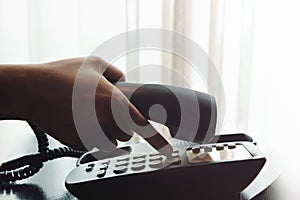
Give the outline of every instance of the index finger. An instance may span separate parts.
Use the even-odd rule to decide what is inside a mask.
[[[130,128],[141,136],[153,147],[160,153],[167,156],[171,156],[173,149],[171,145],[169,143],[150,123],[138,110],[130,101],[129,103],[129,108],[130,114],[133,120],[137,125],[131,126]]]

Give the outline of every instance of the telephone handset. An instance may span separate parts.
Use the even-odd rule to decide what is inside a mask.
[[[84,153],[68,148],[49,150],[45,134],[36,124],[28,122],[39,140],[39,154],[26,156],[0,165],[0,182],[7,181],[13,181],[25,178],[34,174],[43,166],[43,162],[63,156],[79,157],[76,168],[70,172],[66,179],[65,184],[68,190],[76,196],[85,199],[97,198],[99,193],[104,196],[122,197],[139,198],[136,194],[143,194],[149,196],[158,194],[168,198],[183,195],[183,197],[195,197],[195,193],[210,192],[214,194],[214,189],[222,195],[221,191],[232,194],[241,192],[256,176],[262,168],[266,160],[248,135],[243,134],[221,135],[215,135],[215,130],[217,114],[215,99],[210,95],[196,91],[173,86],[154,84],[143,84],[120,82],[116,85],[140,111],[143,115],[155,122],[162,123],[168,127],[173,138],[170,142],[173,146],[174,151],[171,157],[161,155],[146,143],[131,144],[130,146],[122,146],[110,153],[106,152],[94,151]],[[166,112],[165,116],[158,112],[150,112],[152,106],[157,104],[162,106]],[[199,111],[199,115],[194,114]]]
[[[215,99],[213,96],[193,90],[170,85],[152,84],[143,84],[123,82],[118,82],[116,85],[130,100],[145,117],[159,123],[162,123],[169,128],[172,137],[189,141],[194,141],[200,143],[204,142],[214,136],[217,118],[217,109]],[[166,116],[160,112],[150,112],[153,105],[159,105],[166,111]]]

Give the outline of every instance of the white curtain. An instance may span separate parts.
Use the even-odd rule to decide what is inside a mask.
[[[140,28],[164,28],[181,32],[195,41],[209,54],[220,74],[225,88],[225,122],[218,125],[218,133],[225,133],[246,132],[257,140],[263,151],[271,155],[288,158],[285,154],[287,148],[293,150],[299,137],[299,107],[300,98],[298,86],[300,85],[299,72],[300,63],[298,58],[300,42],[299,38],[300,32],[297,21],[300,17],[298,1],[266,1],[194,0],[147,0],[143,1],[135,0],[116,0],[112,1],[102,0],[55,0],[49,1],[29,0],[25,1],[11,0],[0,0],[0,63],[33,63],[54,60],[68,57],[85,56],[104,41],[119,33]],[[171,55],[153,51],[142,51],[128,55],[116,62],[117,66],[125,72],[129,71],[134,67],[149,64],[162,64],[172,67],[182,62]],[[158,82],[178,84],[162,69],[153,76],[140,72],[130,75],[129,80],[144,82]],[[178,70],[188,79],[191,87],[206,92],[206,85],[188,69],[182,68]],[[208,85],[212,85],[214,80],[209,79]],[[205,76],[209,77],[209,69]]]
[[[32,63],[49,61],[68,57],[81,56],[86,56],[100,44],[111,37],[119,33],[126,31],[126,2],[121,0],[110,2],[102,0],[62,0],[45,1],[29,0],[25,1],[13,0],[0,0],[0,40],[1,48],[0,59],[1,63],[32,62]]]

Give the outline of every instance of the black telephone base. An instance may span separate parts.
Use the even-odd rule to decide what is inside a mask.
[[[67,176],[65,184],[68,190],[73,194],[81,199],[99,199],[100,195],[107,198],[114,199],[118,198],[127,199],[184,199],[188,198],[211,199],[234,199],[238,198],[240,192],[246,188],[253,180],[264,166],[266,159],[254,144],[252,138],[244,134],[232,134],[234,135],[216,136],[220,140],[216,143],[204,144],[199,144],[176,139],[172,140],[174,151],[171,157],[166,157],[157,153],[153,148],[145,143],[132,144],[129,149],[127,147],[112,157],[105,156],[105,158],[91,161],[80,159],[82,162]]]

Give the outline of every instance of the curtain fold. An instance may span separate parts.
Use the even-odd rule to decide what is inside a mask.
[[[126,31],[131,31],[139,28],[139,17],[140,19],[139,10],[139,1],[137,0],[126,0]],[[131,73],[127,73],[127,80],[135,82],[139,82],[139,69],[137,68],[139,65],[139,54],[138,52],[134,52],[126,55],[126,71]],[[126,44],[127,42],[127,46],[134,45],[132,44],[138,45],[139,43],[139,37],[137,34],[136,37],[130,37],[128,34]]]

